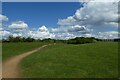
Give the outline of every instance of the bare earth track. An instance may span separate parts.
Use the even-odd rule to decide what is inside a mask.
[[[3,62],[3,65],[2,65],[2,78],[20,78],[19,72],[20,73],[20,67],[19,64],[21,62],[22,59],[30,55],[30,54],[34,53],[49,45],[44,45],[38,48],[28,52],[18,55],[17,56],[13,57]],[[50,45],[50,44],[49,44]]]

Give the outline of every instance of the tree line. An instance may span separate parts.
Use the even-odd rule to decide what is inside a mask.
[[[73,39],[69,39],[67,42],[69,44],[79,44],[90,43],[94,43],[98,41],[93,37],[86,38],[84,37],[77,37]]]
[[[48,38],[44,39],[35,39],[30,37],[24,38],[26,37],[18,37],[20,36],[16,37],[9,36],[8,39],[2,39],[2,42],[9,42],[7,43],[12,42],[43,42],[56,43],[60,43],[60,42],[64,43],[65,41],[66,40],[61,40]]]
[[[3,39],[2,42],[42,42],[55,43],[60,43],[73,44],[79,44],[90,43],[94,43],[98,41],[106,41],[104,42],[109,41],[113,41],[117,42],[120,41],[120,39],[100,39],[93,37],[78,37],[71,39],[66,40],[54,39],[49,38],[45,39],[40,40],[42,39],[36,39],[28,37],[27,38],[23,37],[15,37],[9,36],[9,38],[7,39]]]

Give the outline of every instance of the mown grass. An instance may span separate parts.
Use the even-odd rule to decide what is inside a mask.
[[[40,51],[35,53],[24,59],[23,60],[21,63],[21,65],[22,69],[21,74],[23,77],[46,78],[113,78],[118,76],[118,44],[114,42],[105,42],[100,43],[87,44],[71,45],[71,44],[69,45],[65,44],[53,45],[45,48]]]
[[[2,59],[5,60],[13,56],[26,52],[39,47],[43,45],[44,44],[46,43],[35,42],[31,42],[27,43],[29,42],[25,42],[23,43],[2,43]]]

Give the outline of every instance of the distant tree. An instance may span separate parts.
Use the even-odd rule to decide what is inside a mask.
[[[81,37],[77,37],[73,39],[70,39],[66,42],[69,44],[81,44],[88,43],[92,43],[96,42],[96,41],[94,37],[87,38]]]
[[[114,39],[114,42],[120,42],[120,38],[116,39]]]
[[[29,37],[24,40],[27,42],[33,42],[35,39]]]

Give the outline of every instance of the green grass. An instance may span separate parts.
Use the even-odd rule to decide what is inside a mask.
[[[2,61],[2,43],[0,41],[0,61]]]
[[[31,43],[26,42],[24,43],[2,43],[2,59],[5,60],[13,56],[26,52],[39,47],[45,43],[35,42],[29,42]]]
[[[21,74],[23,77],[46,78],[113,78],[118,76],[118,69],[117,65],[118,61],[118,44],[113,42],[108,42],[104,43],[105,42],[101,43],[86,44],[72,45],[68,45],[64,44],[54,45],[47,47],[40,51],[35,53],[24,59],[23,60],[21,63],[21,65],[22,69]]]

